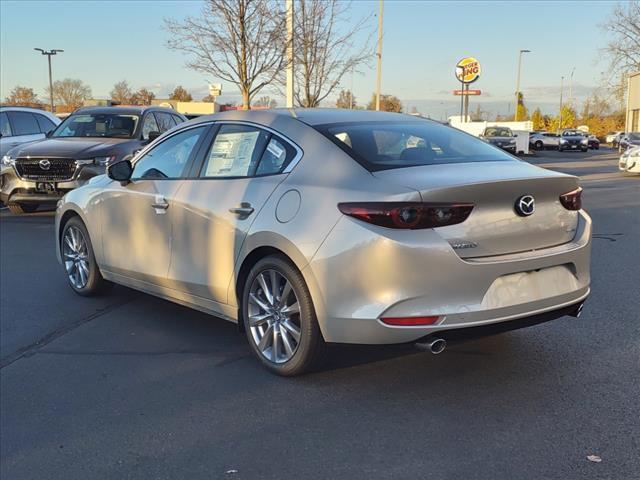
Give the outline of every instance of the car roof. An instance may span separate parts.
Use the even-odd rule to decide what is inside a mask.
[[[74,111],[73,114],[81,113],[88,114],[111,114],[116,113],[128,115],[136,114],[140,115],[147,111],[161,111],[173,114],[181,115],[180,113],[168,108],[153,106],[123,106],[101,107],[81,107]]]
[[[424,118],[400,113],[360,110],[356,110],[329,108],[292,109],[280,108],[282,109],[248,110],[232,110],[204,116],[191,120],[191,124],[216,120],[237,120],[254,121],[260,123],[270,123],[279,118],[285,117],[298,120],[311,126],[339,123],[364,122],[379,122],[390,121],[417,122],[432,121]]]
[[[17,111],[22,111],[38,113],[42,113],[49,114],[49,112],[45,110],[38,108],[20,106],[12,105],[0,105],[0,111],[6,111],[10,110]]]

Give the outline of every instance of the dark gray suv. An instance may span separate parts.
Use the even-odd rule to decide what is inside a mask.
[[[162,133],[185,121],[184,116],[168,108],[154,107],[89,107],[76,110],[42,140],[15,147],[2,157],[0,176],[0,198],[14,214],[34,211],[42,204],[55,204],[65,193],[86,183],[90,178],[104,173],[106,166],[132,155]]]

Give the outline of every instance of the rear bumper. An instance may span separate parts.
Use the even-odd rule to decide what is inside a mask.
[[[590,274],[591,220],[585,212],[579,212],[578,228],[572,242],[541,250],[486,258],[463,259],[434,231],[411,231],[393,232],[392,238],[380,236],[349,219],[342,219],[303,272],[308,281],[326,342],[366,344],[387,344],[413,342],[425,336],[454,330],[458,331],[503,323],[541,315],[578,305],[589,295]],[[386,317],[417,317],[438,316],[438,320],[434,325],[405,327],[387,325],[380,320]]]

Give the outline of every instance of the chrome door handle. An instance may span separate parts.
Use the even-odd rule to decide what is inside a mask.
[[[254,212],[254,208],[252,207],[250,203],[244,202],[242,202],[239,207],[229,208],[229,212],[237,215],[241,218],[245,218],[252,214]]]
[[[159,214],[165,213],[165,211],[169,208],[169,204],[166,200],[162,195],[157,195],[156,194],[154,203],[151,204],[151,207]]]

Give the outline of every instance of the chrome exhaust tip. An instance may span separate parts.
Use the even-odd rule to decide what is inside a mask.
[[[428,342],[420,343],[416,343],[415,346],[419,349],[423,351],[428,351],[435,355],[442,353],[446,348],[446,341],[441,338],[437,338]]]
[[[581,303],[570,315],[576,318],[579,318],[582,313],[584,307],[584,303]]]

